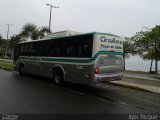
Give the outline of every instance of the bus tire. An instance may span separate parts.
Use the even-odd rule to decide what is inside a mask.
[[[19,65],[19,74],[21,75],[25,75],[25,65],[23,63]]]
[[[53,77],[54,83],[60,86],[63,85],[64,81],[64,75],[61,69],[59,68],[54,68],[53,73]]]

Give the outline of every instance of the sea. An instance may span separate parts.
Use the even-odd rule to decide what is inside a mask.
[[[131,56],[128,58],[126,58],[126,70],[138,71],[142,71],[146,72],[150,71],[151,60],[144,60],[141,58],[139,57],[141,56]],[[153,61],[152,67],[152,71],[155,71],[155,61]],[[158,69],[160,72],[160,62],[158,62]]]

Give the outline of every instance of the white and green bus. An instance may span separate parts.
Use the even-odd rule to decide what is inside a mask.
[[[123,43],[122,38],[116,35],[105,33],[99,33],[95,32],[93,33],[79,34],[75,35],[45,38],[40,40],[36,40],[25,42],[18,43],[15,48],[14,57],[14,69],[20,73],[20,75],[28,74],[32,74],[50,78],[57,84],[61,84],[66,81],[74,83],[89,84],[93,84],[102,82],[106,81],[115,80],[121,79],[123,68]]]

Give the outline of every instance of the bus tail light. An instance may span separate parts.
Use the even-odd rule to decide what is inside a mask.
[[[100,72],[99,67],[96,67],[94,71],[95,74],[98,74]]]

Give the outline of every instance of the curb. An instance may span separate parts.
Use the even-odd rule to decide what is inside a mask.
[[[111,82],[106,83],[108,84],[117,86],[124,87],[133,89],[140,90],[145,92],[149,92],[153,93],[153,92],[142,88],[130,85],[120,83],[116,83],[111,81]]]
[[[141,91],[153,93],[160,94],[160,91],[159,91],[152,89],[142,88],[142,87],[129,84],[128,85],[126,81],[125,84],[121,82],[117,81],[119,82],[112,81],[107,83],[113,85],[117,86],[124,87],[132,89],[140,90]]]
[[[140,78],[136,77],[127,76],[123,75],[123,77],[128,78],[130,78],[142,80],[153,81],[160,82],[160,80],[156,80],[151,78],[151,79]]]

